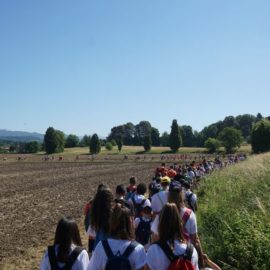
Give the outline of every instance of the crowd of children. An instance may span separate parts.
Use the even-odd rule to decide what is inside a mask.
[[[197,229],[196,211],[198,210],[197,196],[192,191],[203,176],[214,170],[219,169],[231,163],[238,162],[236,158],[230,158],[226,162],[218,158],[212,161],[204,160],[198,164],[194,162],[180,166],[176,164],[167,167],[164,163],[156,169],[155,174],[147,190],[145,183],[137,183],[136,177],[131,177],[127,188],[123,185],[117,185],[114,195],[108,186],[102,184],[98,186],[97,191],[93,199],[88,202],[84,208],[85,220],[85,227],[88,237],[88,253],[81,248],[81,240],[77,224],[70,218],[64,218],[59,221],[56,231],[54,245],[49,247],[45,253],[40,266],[42,270],[56,269],[89,270],[134,270],[143,269],[158,270],[177,269],[196,270],[209,269],[220,270],[218,266],[209,259],[202,249]]]

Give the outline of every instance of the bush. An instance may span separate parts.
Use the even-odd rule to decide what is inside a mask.
[[[220,133],[218,137],[222,144],[224,146],[227,153],[231,153],[235,152],[236,148],[239,147],[240,147],[241,143],[243,140],[243,138],[240,130],[230,127],[225,127]]]
[[[206,149],[207,147],[207,149],[209,153],[213,153],[217,152],[221,145],[220,141],[217,139],[213,138],[209,138],[205,141],[204,145]]]
[[[151,150],[152,143],[150,135],[146,136],[145,136],[144,140],[144,144],[143,147],[144,145],[144,150],[148,152],[149,151]]]
[[[251,141],[252,149],[254,153],[258,153],[270,151],[270,121],[266,119],[263,119],[259,121],[253,126],[251,136]]]
[[[105,146],[105,148],[109,151],[111,151],[113,148],[113,146],[111,142],[107,142]]]

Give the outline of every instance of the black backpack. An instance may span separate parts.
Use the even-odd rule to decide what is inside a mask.
[[[132,268],[130,262],[128,258],[130,255],[134,250],[138,244],[136,243],[138,242],[132,241],[130,244],[126,249],[124,253],[121,255],[119,251],[118,252],[116,255],[114,255],[109,245],[107,240],[102,240],[102,244],[107,257],[108,258],[106,263],[105,270],[131,270]]]
[[[195,212],[195,210],[193,206],[192,205],[192,199],[193,193],[192,192],[188,195],[186,195],[186,198],[185,198],[189,208],[194,212]]]
[[[149,240],[151,233],[151,224],[152,220],[146,221],[141,217],[140,218],[140,222],[138,226],[135,231],[136,239],[136,241],[142,244],[142,245],[146,245],[149,241]]]
[[[61,268],[58,266],[58,262],[56,258],[55,250],[55,246],[49,246],[48,249],[49,260],[51,268],[51,270],[71,270],[72,266],[81,252],[82,252],[83,248],[79,247],[77,247],[73,250],[68,259],[66,263],[65,262],[65,266]]]
[[[136,198],[132,197],[132,200],[134,208],[135,213],[135,217],[139,217],[140,216],[143,209],[143,206],[146,200],[147,199],[144,199],[140,202],[142,203],[137,203],[136,204],[135,199]]]

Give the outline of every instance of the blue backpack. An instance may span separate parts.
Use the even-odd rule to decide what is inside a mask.
[[[137,242],[133,241],[130,244],[126,249],[124,253],[121,255],[119,251],[118,251],[116,255],[114,255],[109,245],[107,240],[102,240],[102,244],[107,257],[108,258],[107,261],[105,268],[105,270],[132,270],[132,268],[130,262],[128,258],[130,255],[134,250],[138,244]]]

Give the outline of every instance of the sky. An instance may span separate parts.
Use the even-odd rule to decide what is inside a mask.
[[[129,122],[136,124],[143,120],[147,120],[161,132],[169,131],[173,118],[181,125],[190,125],[197,131],[210,124],[223,119],[227,116],[248,113],[256,115],[259,111],[263,116],[270,116],[270,31],[269,0],[135,0],[48,0],[44,1],[30,0],[0,0],[0,129],[17,130],[45,133],[46,129],[51,126],[64,132],[80,135],[97,133],[101,136],[107,136],[113,126],[119,125]]]

